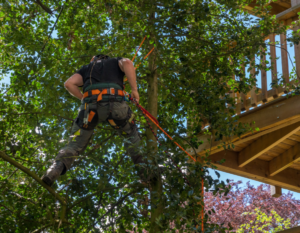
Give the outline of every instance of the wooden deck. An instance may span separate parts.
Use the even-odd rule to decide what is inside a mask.
[[[300,96],[290,97],[282,96],[275,100],[240,115],[240,122],[244,123],[249,122],[256,122],[255,126],[260,128],[259,132],[245,134],[240,138],[225,138],[227,145],[233,143],[235,147],[230,150],[224,150],[223,146],[218,145],[220,142],[213,139],[211,143],[207,140],[207,135],[200,135],[199,138],[204,142],[197,150],[198,155],[205,156],[206,150],[210,150],[210,158],[215,166],[216,165],[218,170],[245,177],[262,182],[288,189],[296,192],[300,192]],[[223,164],[218,163],[223,159],[226,159]]]
[[[239,122],[246,123],[255,122],[255,126],[260,129],[258,132],[248,133],[240,137],[228,138],[223,138],[227,145],[233,143],[235,148],[228,150],[224,150],[223,146],[212,138],[212,142],[207,141],[208,137],[203,134],[198,136],[204,142],[196,151],[198,155],[203,156],[209,150],[211,160],[218,170],[245,177],[255,180],[273,185],[279,190],[283,188],[297,192],[300,192],[300,96],[291,97],[286,95],[288,91],[285,87],[273,88],[268,91],[267,80],[267,73],[261,70],[261,88],[255,87],[248,93],[230,93],[231,97],[236,98],[236,110],[240,117]],[[300,0],[279,0],[275,2],[270,0],[268,4],[272,6],[271,14],[275,14],[277,19],[287,25],[291,25],[294,21],[299,19],[298,12],[300,12]],[[275,63],[272,72],[272,80],[276,79],[278,72],[274,57],[280,57],[282,68],[282,74],[287,83],[291,82],[289,75],[286,36],[285,34],[280,35],[281,54],[276,54],[275,46],[271,46],[275,43],[275,35],[272,34],[265,38],[270,42],[271,61]],[[300,45],[294,45],[296,68],[299,77],[300,71]],[[255,0],[245,9],[251,13],[256,4]],[[256,70],[252,69],[250,73],[254,74]],[[220,164],[220,161],[225,159],[224,163]],[[293,31],[299,28],[294,26]],[[265,56],[261,62],[265,62]]]

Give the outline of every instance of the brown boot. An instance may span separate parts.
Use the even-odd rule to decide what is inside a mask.
[[[47,185],[52,186],[53,184],[58,178],[66,168],[63,162],[59,161],[54,161],[54,162],[47,171],[45,175],[41,178]]]

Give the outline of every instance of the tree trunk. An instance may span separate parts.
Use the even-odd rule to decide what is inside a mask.
[[[162,182],[160,174],[156,179],[152,179],[150,184],[151,188],[150,196],[151,200],[151,224],[150,233],[162,232],[162,229],[156,224],[156,220],[159,216],[163,214],[164,207],[162,195]],[[157,78],[158,76],[156,70],[156,55],[155,51],[150,55],[149,60],[149,69],[151,73],[148,77],[147,100],[148,105],[147,106],[147,110],[157,119],[157,105],[158,101],[157,90]],[[147,128],[146,132],[147,142],[147,150],[149,154],[149,159],[153,162],[151,162],[153,166],[158,166],[158,165],[153,157],[157,152],[157,144],[156,139],[151,130]],[[154,132],[157,133],[157,129],[156,125],[151,122],[152,127]],[[159,170],[155,170],[156,174]]]

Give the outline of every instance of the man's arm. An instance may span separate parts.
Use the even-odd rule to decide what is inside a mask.
[[[81,100],[83,97],[83,95],[78,87],[83,85],[83,78],[80,74],[76,73],[70,77],[64,84],[65,88],[69,91],[70,94]]]
[[[127,58],[122,58],[124,59],[119,60],[119,65],[120,69],[124,72],[127,78],[131,88],[132,93],[131,94],[134,99],[138,102],[139,102],[139,94],[137,90],[136,76],[135,69],[131,60]]]

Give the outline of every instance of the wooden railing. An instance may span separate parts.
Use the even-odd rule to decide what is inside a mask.
[[[256,83],[256,87],[253,87],[251,91],[247,93],[230,93],[230,97],[236,98],[236,110],[237,114],[243,113],[273,100],[287,93],[286,86],[282,86],[270,88],[270,86],[267,82],[268,77],[266,70],[260,70],[260,79],[261,83],[260,88],[258,87],[258,83]],[[275,43],[275,34],[270,34],[265,40],[269,40],[270,58],[268,66],[272,65],[273,69],[271,70],[272,82],[276,80],[279,77],[283,76],[286,83],[290,83],[289,64],[289,58],[287,50],[287,43],[285,34],[280,34],[280,44],[276,45],[277,47],[281,47],[281,54],[276,54],[276,50]],[[290,55],[294,63],[296,57],[296,69],[299,73],[300,67],[300,45],[295,45],[294,48],[295,54],[295,58]],[[276,57],[279,57],[279,61],[282,67],[282,72],[279,73],[278,70]],[[265,64],[266,58],[265,54],[259,60]],[[255,75],[255,68],[250,69],[250,74]],[[245,67],[243,67],[243,73],[245,73]],[[256,76],[257,80],[259,80],[259,77]]]

